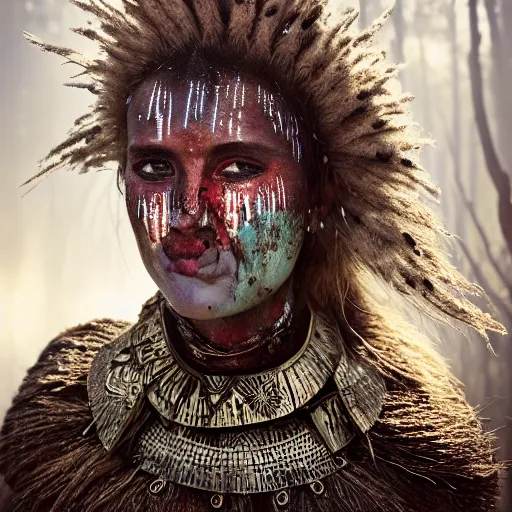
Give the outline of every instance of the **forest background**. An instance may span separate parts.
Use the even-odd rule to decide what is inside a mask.
[[[80,176],[64,172],[45,180],[28,194],[18,186],[37,171],[37,161],[62,139],[70,125],[91,101],[87,94],[62,87],[74,70],[55,57],[45,56],[25,42],[21,32],[26,29],[47,41],[88,51],[95,49],[65,28],[83,24],[83,13],[63,0],[1,0],[0,39],[0,156],[0,422],[24,374],[50,339],[67,327],[103,316],[135,320],[141,303],[156,291],[142,266],[115,182],[115,173],[107,171]],[[512,333],[512,0],[398,0],[392,17],[382,33],[381,44],[393,60],[405,63],[401,78],[405,89],[417,96],[412,106],[416,119],[437,143],[422,154],[424,163],[444,192],[436,208],[442,213],[448,230],[456,235],[448,249],[456,265],[471,279],[484,287],[494,305],[480,304],[497,315]],[[500,459],[512,460],[512,336],[490,336],[494,354],[482,339],[467,330],[459,332],[441,327],[437,329],[438,349],[449,361],[454,372],[464,383],[469,401],[478,411],[487,428],[497,433]],[[361,8],[360,27],[365,27],[389,5],[389,0],[339,0],[339,10],[349,7]],[[502,512],[512,512],[512,474],[504,483]]]

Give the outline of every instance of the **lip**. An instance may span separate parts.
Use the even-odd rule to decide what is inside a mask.
[[[189,277],[195,277],[198,272],[198,259],[179,259],[177,260],[171,260],[168,265],[168,271],[172,273],[178,274]]]
[[[219,265],[220,253],[218,249],[210,249],[197,261],[201,260],[199,268],[198,267],[197,277],[203,280],[208,281],[213,281],[223,273],[222,270],[221,265]]]
[[[219,250],[215,248],[210,248],[203,253],[199,258],[182,258],[174,260],[170,260],[168,266],[168,270],[173,273],[179,274],[188,277],[197,277],[206,280],[217,277],[217,270],[219,259]]]

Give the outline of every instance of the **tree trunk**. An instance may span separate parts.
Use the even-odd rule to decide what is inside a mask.
[[[470,73],[471,77],[473,106],[484,153],[486,163],[489,174],[498,194],[498,210],[500,226],[510,254],[512,255],[512,216],[511,185],[509,176],[502,168],[498,158],[492,138],[484,101],[482,73],[479,56],[481,37],[479,30],[478,23],[477,0],[469,0],[471,40],[471,50],[469,58]]]
[[[368,7],[367,0],[359,0],[360,11],[359,20],[359,25],[361,30],[367,28],[368,24]]]
[[[403,13],[403,4],[404,0],[396,0],[395,6],[392,17],[394,25],[395,31],[395,43],[394,47],[395,51],[395,60],[400,63],[404,63],[405,61],[404,43],[405,37],[405,27]],[[406,82],[405,75],[402,71],[402,84],[406,89]]]
[[[485,0],[485,5],[489,24],[491,43],[492,67],[491,82],[493,94],[492,95],[495,118],[494,126],[496,130],[497,150],[505,163],[505,170],[512,176],[512,146],[509,142],[510,134],[512,131],[512,98],[510,92],[512,89],[512,69],[510,56],[504,53],[503,36],[509,32],[510,28],[501,29],[497,13],[497,0]],[[511,40],[505,36],[506,42]]]
[[[512,25],[512,2],[509,0],[501,0],[500,6],[500,10],[502,23],[501,23],[503,38],[503,48],[512,48],[512,31],[509,29]]]
[[[492,138],[484,100],[482,71],[479,56],[481,37],[478,24],[478,0],[469,0],[469,7],[471,42],[471,50],[469,58],[469,63],[471,78],[473,104],[487,169],[498,194],[498,212],[500,225],[508,250],[508,256],[512,255],[512,218],[511,185],[510,178],[501,165]],[[509,369],[512,362],[512,351],[509,342],[500,355],[504,358],[504,362],[501,366],[501,382],[505,403],[505,417],[512,417],[512,394],[511,390],[512,380]],[[510,460],[512,456],[512,421],[507,426],[500,435],[502,449],[500,455],[503,460]],[[504,490],[502,502],[503,511],[512,511],[512,474],[509,470]],[[495,28],[491,28],[491,37],[496,37]]]
[[[462,140],[461,133],[461,126],[460,85],[459,50],[457,24],[456,0],[451,0],[451,4],[447,8],[447,14],[450,39],[451,80],[452,90],[452,109],[451,140],[453,157],[454,173],[462,182],[461,147]],[[456,219],[456,234],[461,237],[464,241],[467,241],[467,225],[462,216],[458,215]]]

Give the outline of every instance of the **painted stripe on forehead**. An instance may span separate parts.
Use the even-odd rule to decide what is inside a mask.
[[[264,86],[244,81],[240,74],[223,80],[217,84],[199,79],[190,80],[185,84],[173,81],[173,78],[158,77],[141,92],[137,101],[132,102],[132,108],[143,110],[143,113],[137,112],[138,123],[150,123],[154,127],[155,139],[161,142],[165,136],[169,137],[175,131],[189,128],[192,122],[203,124],[212,132],[219,135],[223,132],[232,139],[243,141],[245,137],[244,130],[249,130],[246,115],[254,115],[253,110],[257,105],[263,118],[269,125],[274,134],[284,138],[289,144],[292,154],[296,161],[302,161],[302,146],[298,120],[280,95],[267,90]],[[180,106],[179,95],[182,99]]]

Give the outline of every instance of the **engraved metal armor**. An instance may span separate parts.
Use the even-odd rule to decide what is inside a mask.
[[[319,489],[323,479],[348,465],[343,451],[354,437],[369,430],[380,415],[385,394],[383,379],[369,368],[348,358],[339,339],[325,324],[321,315],[312,313],[307,339],[297,354],[281,366],[253,375],[222,376],[201,374],[184,363],[173,349],[172,340],[167,339],[161,309],[163,298],[159,297],[150,308],[149,314],[100,351],[92,366],[88,381],[89,399],[98,435],[105,448],[111,451],[144,408],[152,409],[149,420],[145,422],[130,454],[140,469],[155,476],[154,489],[170,484],[177,484],[215,493],[220,496],[227,494],[275,493],[301,485],[312,485]]]

